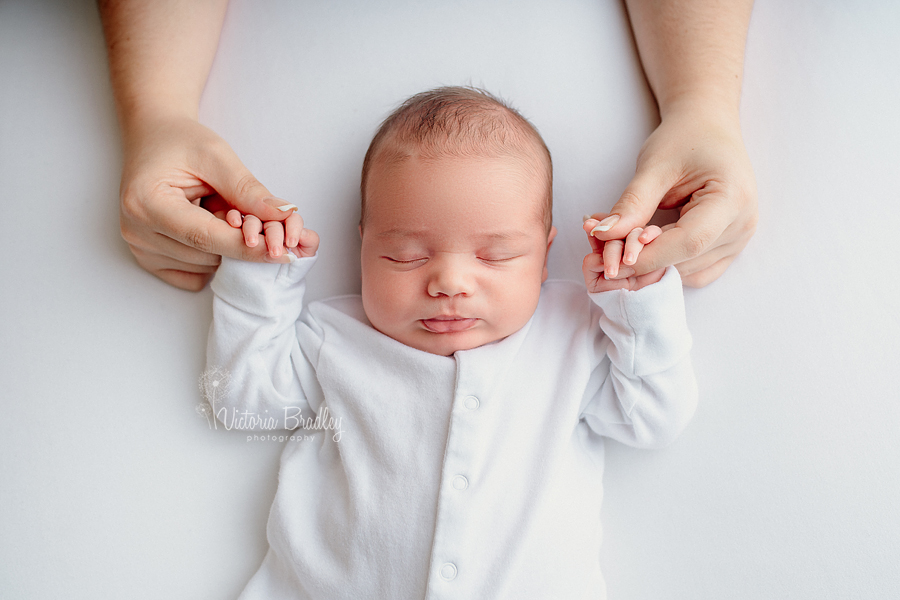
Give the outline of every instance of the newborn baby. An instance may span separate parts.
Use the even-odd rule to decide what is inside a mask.
[[[212,285],[215,296],[207,366],[229,373],[228,394],[211,397],[212,411],[221,421],[239,415],[259,430],[307,428],[291,440],[282,454],[278,489],[268,522],[269,551],[241,599],[416,598],[603,598],[605,593],[599,562],[604,436],[638,447],[656,448],[669,443],[690,420],[697,398],[678,272],[673,267],[632,278],[626,265],[659,233],[656,228],[635,231],[625,240],[604,244],[595,239],[583,265],[586,285],[547,280],[547,255],[557,231],[552,225],[552,172],[550,154],[532,124],[490,94],[468,88],[441,88],[411,97],[381,125],[365,158],[362,176],[362,293],[303,305],[304,278],[315,260],[319,237],[296,216],[268,223],[232,211],[224,217],[254,244],[262,231],[276,265],[223,260]],[[337,432],[322,425],[328,418],[341,424]],[[583,226],[588,232],[598,224],[591,218]]]

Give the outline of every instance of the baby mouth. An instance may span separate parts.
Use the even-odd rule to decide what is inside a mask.
[[[420,320],[427,330],[434,333],[451,333],[464,331],[474,326],[477,321],[477,318],[447,317],[437,317],[433,318]]]

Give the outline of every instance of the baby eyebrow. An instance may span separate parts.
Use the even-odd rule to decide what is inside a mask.
[[[414,237],[421,237],[426,233],[423,231],[416,231],[400,229],[396,228],[377,233],[377,237],[382,238],[391,238]]]
[[[472,237],[480,240],[501,241],[507,241],[523,239],[529,237],[526,232],[518,230],[503,230],[505,231],[486,232],[473,235]],[[377,233],[377,237],[386,239],[403,238],[421,238],[426,236],[431,232],[428,230],[409,230],[396,228]]]

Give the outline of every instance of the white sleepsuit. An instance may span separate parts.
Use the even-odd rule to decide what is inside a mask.
[[[240,597],[244,600],[315,599],[594,599],[606,597],[599,562],[604,436],[635,446],[653,448],[668,444],[689,421],[697,401],[679,274],[670,266],[661,281],[636,292],[616,291],[588,295],[580,284],[557,281],[544,283],[536,313],[521,330],[498,342],[445,357],[410,348],[378,332],[367,322],[359,296],[344,296],[303,306],[304,278],[315,258],[301,259],[290,265],[251,264],[224,258],[214,281],[214,318],[209,343],[208,366],[230,372],[229,392],[212,407],[220,417],[237,414],[273,418],[289,428],[316,414],[340,421],[340,429],[305,430],[283,450],[277,494],[268,521],[269,554]]]

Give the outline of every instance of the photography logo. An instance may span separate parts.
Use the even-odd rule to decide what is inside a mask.
[[[307,431],[324,430],[332,431],[332,441],[339,442],[342,436],[342,418],[331,415],[328,406],[321,406],[314,416],[303,416],[303,408],[295,406],[282,406],[283,415],[276,417],[269,414],[268,410],[263,414],[240,409],[234,406],[225,406],[224,401],[228,396],[233,379],[227,370],[219,367],[213,367],[203,373],[199,379],[199,387],[205,400],[200,402],[195,409],[198,415],[205,417],[210,429],[219,429],[220,424],[225,430],[282,431],[291,431],[302,429]],[[290,436],[290,439],[312,439],[311,436]],[[267,437],[284,442],[285,435]],[[248,441],[259,437],[248,436]]]

